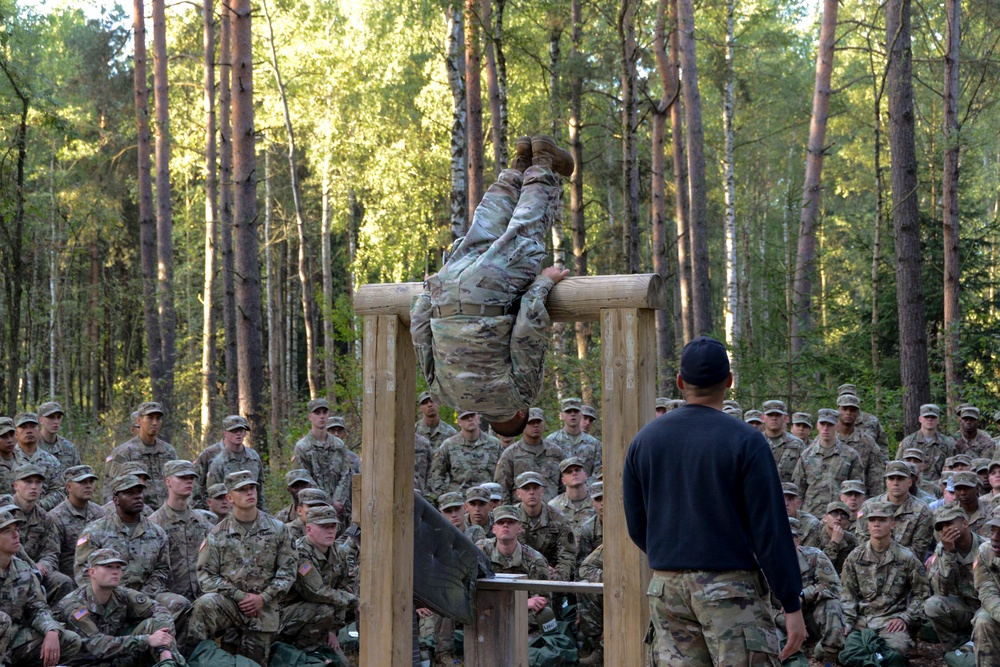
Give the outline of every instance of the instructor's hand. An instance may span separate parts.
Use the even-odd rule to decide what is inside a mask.
[[[799,650],[807,637],[807,633],[801,609],[797,611],[785,614],[785,620],[787,639],[786,645],[779,655],[779,660],[783,661]]]
[[[541,275],[542,275],[552,280],[554,284],[559,282],[564,278],[568,276],[570,272],[568,269],[561,269],[555,266],[550,266],[543,270]]]

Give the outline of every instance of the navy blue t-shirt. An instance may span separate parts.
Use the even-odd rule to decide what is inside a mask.
[[[657,570],[762,570],[786,613],[799,610],[802,583],[777,469],[767,441],[758,430],[712,407],[688,404],[651,421],[636,435],[627,452],[623,476],[624,506],[629,534],[634,543],[647,554],[650,566]]]

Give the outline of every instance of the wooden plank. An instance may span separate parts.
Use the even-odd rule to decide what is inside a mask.
[[[535,591],[547,593],[552,592],[600,594],[605,590],[603,583],[581,582],[567,582],[529,579],[524,577],[512,578],[505,578],[501,575],[497,575],[497,578],[487,579],[478,579],[476,584],[478,592],[484,590],[493,591],[512,590]]]
[[[650,619],[646,591],[651,573],[645,556],[628,537],[625,519],[621,485],[624,457],[635,434],[653,417],[656,392],[655,377],[657,360],[654,311],[645,309],[602,309],[602,400],[604,495],[604,618],[605,664],[639,666],[648,664],[643,639]]]
[[[413,571],[413,497],[415,376],[416,362],[409,331],[395,315],[365,317],[363,351],[362,471],[363,479],[360,508],[361,542],[361,601],[359,609],[360,666],[365,667],[412,667]]]
[[[666,291],[662,279],[656,274],[568,277],[555,286],[548,297],[546,304],[550,317],[554,321],[598,321],[602,308],[664,308],[666,304]],[[354,306],[356,315],[398,315],[405,325],[409,325],[409,311],[412,301],[423,289],[421,283],[402,283],[398,284],[370,284],[359,287],[355,295]]]
[[[361,526],[361,507],[363,502],[362,483],[362,475],[359,473],[352,475],[352,510],[350,519],[351,523]]]
[[[464,664],[470,667],[528,667],[528,616],[526,591],[508,590],[477,590],[476,600],[477,610],[473,624],[465,627],[464,642]]]

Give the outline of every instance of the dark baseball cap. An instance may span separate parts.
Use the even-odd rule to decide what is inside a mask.
[[[718,384],[727,378],[730,372],[730,361],[725,346],[718,340],[704,335],[689,342],[682,351],[680,370],[680,374],[684,382],[695,386],[708,387]]]

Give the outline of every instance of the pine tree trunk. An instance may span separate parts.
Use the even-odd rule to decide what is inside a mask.
[[[945,374],[947,398],[949,413],[953,414],[961,398],[960,323],[959,290],[960,284],[959,226],[958,193],[960,145],[960,127],[958,118],[959,76],[959,56],[961,37],[961,0],[946,0],[946,39],[944,93],[944,131],[945,143],[942,185],[943,240],[944,248],[944,300]]]
[[[822,182],[821,178],[830,95],[830,85],[833,68],[835,37],[839,0],[824,0],[816,68],[813,103],[803,189],[802,204],[793,289],[792,350],[797,354],[802,350],[805,341],[803,336],[810,326],[811,316],[812,283],[816,256],[816,229],[818,224]]]
[[[477,0],[465,0],[465,62],[467,106],[468,212],[468,219],[471,225],[474,213],[484,194],[483,132],[481,85],[481,60],[479,36],[481,27],[477,18]]]
[[[739,314],[739,294],[734,169],[734,131],[733,127],[734,111],[734,0],[726,0],[726,22],[727,26],[725,56],[726,64],[723,103],[723,118],[724,148],[723,169],[725,217],[726,288],[724,302],[724,323],[726,340],[734,362],[738,362],[742,323]],[[739,386],[739,363],[733,363],[734,386]]]
[[[323,301],[322,316],[324,340],[324,373],[325,395],[331,406],[336,404],[335,353],[335,345],[333,321],[332,317],[334,305],[333,300],[333,284],[331,250],[330,193],[331,188],[330,175],[330,155],[328,151],[323,164],[321,234],[321,250]]]
[[[880,313],[880,291],[879,268],[882,262],[882,237],[885,217],[884,186],[884,173],[881,161],[883,139],[881,105],[886,82],[885,73],[877,80],[874,65],[872,71],[874,100],[873,137],[874,149],[873,154],[875,185],[875,196],[874,235],[872,251],[871,282],[871,302],[872,306],[870,348],[875,394],[875,410],[877,415],[882,409],[881,372],[879,347]]]
[[[231,51],[232,13],[228,5],[221,5],[220,10],[220,33],[219,136],[220,141],[219,174],[221,183],[219,208],[220,214],[220,250],[222,269],[222,303],[224,338],[225,378],[225,401],[227,414],[237,414],[239,410],[239,368],[237,346],[237,327],[235,273],[235,261],[233,243],[233,210],[232,197],[233,193],[232,170],[233,148],[231,125],[231,82],[232,76]]]
[[[570,178],[570,205],[572,245],[574,260],[574,275],[581,276],[587,275],[586,226],[585,222],[583,180],[582,107],[584,57],[580,50],[582,39],[582,0],[571,0],[571,46],[570,59],[572,63],[569,85],[569,122],[568,126],[569,142],[569,149],[574,159],[575,169]],[[575,322],[575,329],[578,360],[582,361],[587,358],[590,341],[590,325],[585,322]],[[593,392],[587,371],[581,371],[581,394],[585,403],[591,403],[593,396]]]
[[[550,11],[548,19],[549,23],[549,61],[548,65],[549,81],[548,99],[550,124],[549,133],[557,142],[561,139],[559,84],[562,65],[561,58],[561,18],[554,11]],[[560,203],[555,212],[550,229],[553,253],[553,266],[564,269],[566,256],[562,222],[563,208]],[[564,322],[556,322],[551,325],[552,350],[555,360],[565,360],[565,339],[566,327]],[[558,362],[553,368],[552,379],[558,401],[564,399],[570,392],[567,381],[564,365]]]
[[[49,289],[49,377],[49,395],[53,397],[57,396],[57,372],[58,362],[56,350],[61,348],[61,341],[57,340],[60,333],[58,303],[59,305],[58,288],[60,272],[58,234],[57,236],[57,211],[54,178],[56,160],[54,152],[50,157],[49,172],[50,210]]]
[[[636,69],[638,54],[635,32],[636,0],[621,0],[618,17],[618,30],[622,59],[622,115],[623,157],[623,200],[624,208],[623,231],[623,252],[625,260],[624,272],[629,273],[638,273],[640,269],[639,250],[639,176],[638,149],[636,133],[638,126],[638,98]]]
[[[216,163],[217,157],[215,103],[215,58],[214,5],[213,0],[204,0],[203,14],[204,80],[203,90],[206,131],[205,180],[205,246],[203,304],[201,425],[202,442],[206,444],[211,435],[212,426],[216,421],[214,396],[216,383],[215,352],[216,343],[214,314],[215,292],[215,248],[217,235],[216,226],[218,196]]]
[[[507,164],[509,163],[509,118],[507,72],[505,54],[503,49],[504,41],[504,17],[506,0],[493,0],[495,4],[495,11],[493,15],[493,22],[492,45],[495,52],[499,114],[499,133],[503,148],[502,156]]]
[[[921,272],[922,257],[921,252],[917,170],[914,131],[914,113],[911,68],[910,0],[889,0],[886,8],[887,50],[889,57],[887,84],[893,215],[895,243],[901,377],[903,392],[904,421],[907,433],[918,429],[919,406],[931,400],[927,350],[925,302]]]
[[[502,25],[498,28],[494,27],[492,16],[492,0],[480,0],[480,13],[484,36],[484,51],[486,59],[486,72],[488,96],[491,114],[491,131],[493,146],[495,175],[497,176],[508,165],[508,156],[507,131],[505,113],[502,108],[497,63],[496,50],[499,46],[497,39],[498,34],[502,36]]]
[[[684,112],[682,106],[682,98],[678,98],[670,107],[673,174],[675,198],[675,212],[676,240],[678,267],[678,283],[680,319],[681,326],[678,333],[682,335],[682,344],[689,342],[694,336],[694,317],[692,299],[693,292],[691,260],[690,219],[687,161],[684,146]],[[673,71],[672,77],[676,81],[680,81],[680,44],[678,0],[670,0],[670,37],[669,41],[670,65]]]
[[[454,240],[463,237],[469,227],[467,153],[466,148],[467,108],[466,91],[464,73],[464,34],[462,9],[458,6],[451,6],[448,11],[448,27],[445,63],[452,96],[452,121],[450,163],[451,178],[450,209],[451,229]]]

